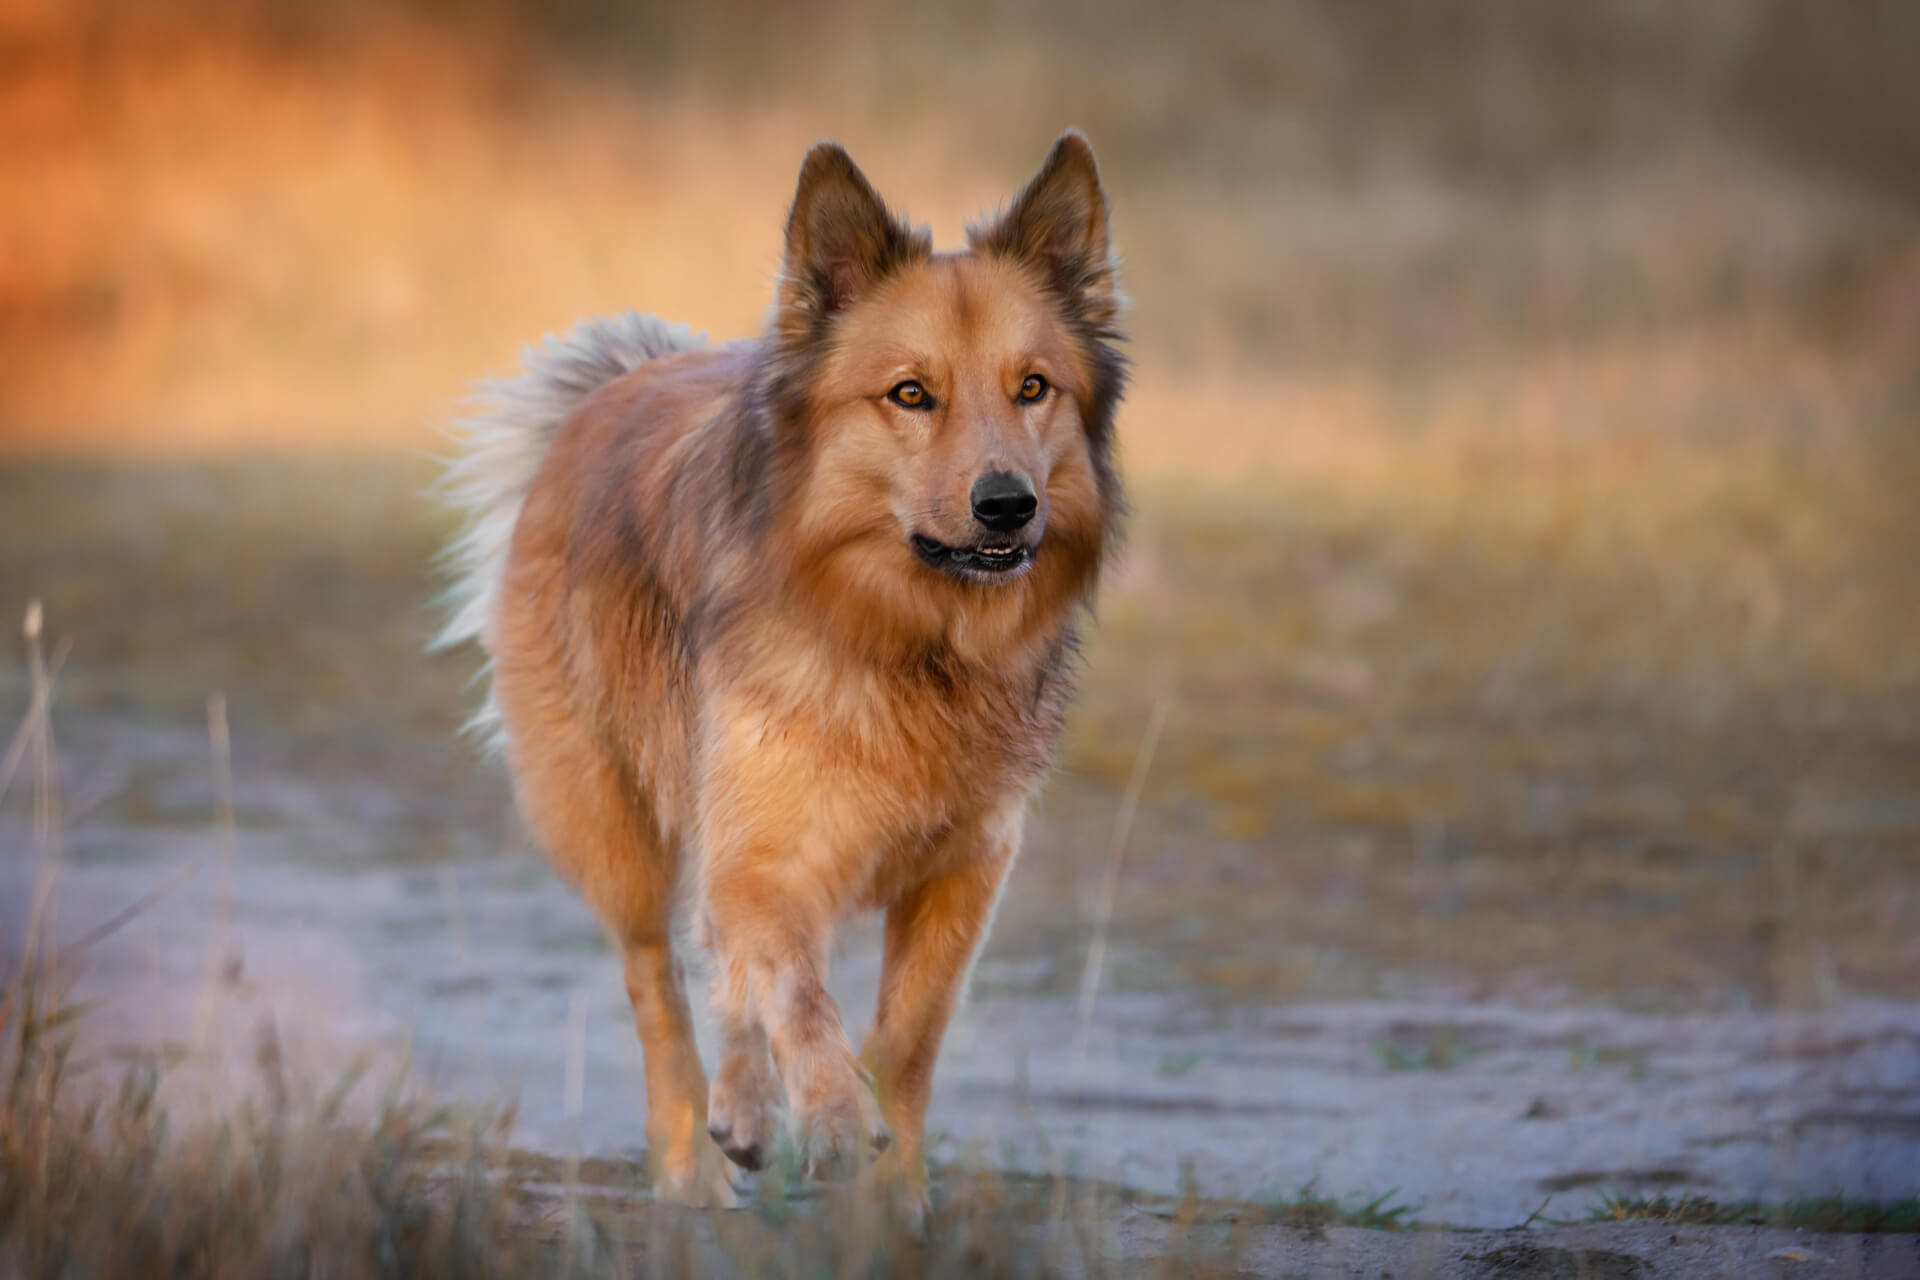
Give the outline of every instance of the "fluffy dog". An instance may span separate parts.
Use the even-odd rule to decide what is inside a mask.
[[[492,411],[470,422],[452,488],[472,521],[453,553],[461,577],[446,643],[478,638],[492,659],[491,721],[504,744],[520,807],[543,851],[591,904],[619,946],[645,1061],[650,1159],[660,1197],[713,1206],[735,1200],[723,1155],[751,1170],[769,1158],[784,1110],[807,1169],[836,1177],[881,1148],[924,1205],[923,1126],[937,1050],[1021,839],[1024,808],[1049,767],[1071,690],[1077,621],[1093,594],[1123,506],[1111,445],[1124,376],[1106,201],[1088,142],[1069,131],[1002,215],[971,229],[966,251],[933,253],[928,234],[893,215],[841,147],[822,143],[806,155],[789,218],[775,310],[761,339],[709,346],[685,329],[638,313],[591,323],[531,354],[526,372],[491,387]],[[839,922],[862,910],[886,911],[883,976],[873,1032],[857,1055],[824,984],[831,938]],[[712,954],[711,998],[723,1035],[710,1089],[696,1049],[675,937],[681,915]]]

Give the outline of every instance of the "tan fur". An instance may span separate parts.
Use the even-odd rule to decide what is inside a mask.
[[[1069,692],[1076,615],[1089,600],[1120,509],[1109,444],[1121,377],[1105,205],[1087,143],[1069,133],[1005,216],[972,234],[972,251],[942,255],[891,215],[838,147],[815,147],[800,175],[776,315],[764,340],[709,348],[659,344],[573,401],[557,420],[522,424],[552,436],[526,485],[492,484],[521,502],[503,562],[468,564],[469,575],[499,575],[465,592],[492,607],[483,625],[519,803],[539,843],[605,922],[622,949],[647,1072],[649,1145],[661,1194],[697,1203],[732,1202],[716,1141],[749,1166],[768,1155],[783,1108],[810,1169],[836,1175],[893,1137],[887,1164],[923,1197],[922,1128],[938,1045],[1019,844],[1023,808],[1050,763]],[[977,477],[1001,470],[1030,476],[1039,498],[1027,572],[989,581],[958,580],[915,552],[912,535],[963,548],[983,538],[967,496]],[[872,1036],[856,1056],[825,984],[831,936],[852,913],[886,911],[883,985]],[[710,1093],[694,1045],[673,925],[682,900],[713,957],[711,994],[724,1037]],[[905,379],[921,382],[936,407],[907,410],[887,397]],[[1021,402],[1022,380],[1038,373],[1053,389],[1036,403]]]

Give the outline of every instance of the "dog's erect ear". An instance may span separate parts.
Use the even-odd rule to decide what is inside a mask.
[[[1017,258],[1036,264],[1063,295],[1076,302],[1097,325],[1111,324],[1119,309],[1115,268],[1109,244],[1107,207],[1092,147],[1078,130],[1068,130],[1055,143],[1037,174],[1017,196],[1005,214],[987,226],[969,228],[969,240],[976,252]]]
[[[779,299],[781,312],[811,324],[851,305],[891,273],[930,253],[928,233],[914,230],[891,215],[874,189],[841,146],[820,142],[805,157],[787,227],[786,253]]]

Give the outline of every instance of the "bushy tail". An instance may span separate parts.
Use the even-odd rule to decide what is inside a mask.
[[[548,335],[540,346],[526,349],[522,373],[486,381],[476,387],[476,411],[462,418],[451,433],[458,446],[440,484],[441,497],[464,515],[463,531],[443,552],[443,563],[452,581],[444,596],[450,617],[431,645],[437,651],[475,639],[491,654],[495,633],[495,605],[514,531],[524,499],[560,424],[582,400],[604,384],[651,359],[704,345],[706,336],[652,316],[633,312],[585,321],[563,337]],[[468,727],[492,738],[498,735],[499,716],[492,690]]]

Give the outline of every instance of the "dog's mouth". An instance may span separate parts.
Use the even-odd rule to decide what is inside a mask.
[[[969,547],[955,547],[920,534],[913,534],[910,540],[915,554],[923,563],[961,581],[978,582],[1003,581],[1016,577],[1032,566],[1034,549],[1022,543],[994,544],[979,544]]]

